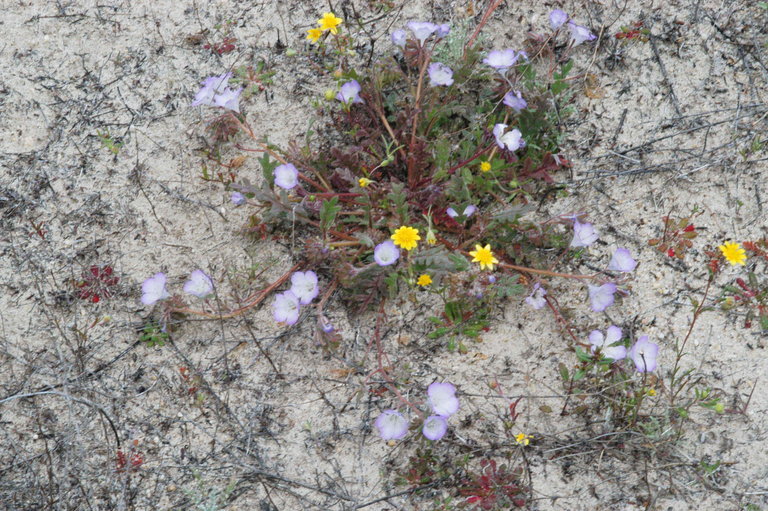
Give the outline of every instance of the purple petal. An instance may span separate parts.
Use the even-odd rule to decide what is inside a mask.
[[[628,249],[624,248],[617,248],[613,255],[607,269],[614,271],[631,272],[636,268],[637,262],[632,258]]]
[[[656,360],[659,348],[657,344],[649,341],[647,336],[641,336],[638,340],[631,348],[628,353],[628,355],[634,362],[638,372],[651,372],[657,369],[657,362]]]
[[[456,413],[459,408],[459,401],[455,394],[456,389],[451,383],[440,383],[434,382],[428,388],[428,392],[429,402],[434,413],[439,416],[448,417]]]
[[[510,91],[504,96],[503,103],[511,108],[518,113],[527,107],[527,104],[520,91]]]
[[[352,80],[342,85],[339,92],[335,98],[347,105],[355,103],[365,103],[359,96],[361,89],[360,84],[356,80]]]
[[[392,43],[396,46],[401,47],[399,48],[404,48],[406,44],[406,34],[405,30],[399,29],[392,32],[391,37]]]
[[[398,411],[392,409],[383,411],[381,415],[376,419],[375,424],[382,439],[386,440],[399,439],[403,438],[407,433],[409,424],[408,420]]]
[[[275,184],[285,189],[291,189],[298,185],[298,170],[293,164],[287,163],[289,164],[282,164],[275,168],[274,172],[275,180]]]
[[[616,285],[612,283],[607,283],[600,286],[596,286],[588,285],[590,302],[592,310],[596,312],[601,312],[605,310],[614,303],[614,294],[617,289]]]
[[[430,37],[433,33],[437,31],[439,27],[433,23],[425,22],[416,22],[414,21],[407,24],[408,28],[413,32],[415,37],[419,40],[421,45],[423,45],[426,39]]]
[[[591,223],[581,223],[577,220],[574,221],[574,236],[570,244],[571,248],[585,247],[589,246],[598,239],[598,235]]]
[[[444,38],[448,35],[449,35],[451,29],[449,24],[441,24],[437,26],[436,36],[439,38]]]
[[[301,305],[308,305],[319,294],[318,279],[316,273],[312,271],[301,272],[297,271],[291,277],[292,286],[290,291],[297,297],[299,298]]]
[[[242,193],[235,191],[231,193],[231,201],[234,205],[239,206],[245,203],[246,202],[246,198]]]
[[[199,298],[205,298],[213,292],[213,283],[210,277],[204,272],[198,269],[193,271],[190,276],[190,279],[184,284],[183,289],[185,292],[193,295]]]
[[[549,14],[549,18],[551,26],[553,30],[557,30],[559,28],[568,21],[568,16],[563,10],[555,9]]]
[[[428,439],[434,441],[440,440],[444,436],[447,431],[448,426],[446,418],[439,416],[430,416],[425,421],[422,430],[423,435]]]
[[[386,266],[394,264],[398,259],[401,253],[392,240],[388,240],[377,245],[374,250],[374,261],[380,266]]]
[[[532,293],[525,299],[525,302],[535,309],[538,310],[542,308],[547,304],[545,296],[547,293],[545,289],[538,283],[535,283],[533,287]]]
[[[515,64],[520,55],[512,49],[506,49],[504,50],[494,50],[488,53],[485,59],[482,62],[502,73],[506,72],[511,67]]]
[[[145,280],[142,284],[142,293],[141,301],[146,305],[152,305],[159,301],[171,297],[165,287],[167,278],[164,273],[160,272]]]
[[[571,21],[568,22],[568,27],[571,33],[571,42],[574,47],[579,45],[587,41],[591,41],[597,38],[596,36],[590,32],[587,28],[576,24]]]
[[[447,66],[438,62],[432,62],[428,68],[428,72],[430,79],[430,86],[449,86],[454,83],[453,76],[453,71]]]
[[[298,321],[300,309],[299,299],[290,290],[276,296],[273,305],[273,313],[274,319],[278,322],[286,323],[288,325],[293,325]]]

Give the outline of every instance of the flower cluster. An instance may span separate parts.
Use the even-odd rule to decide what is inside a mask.
[[[331,12],[325,12],[317,22],[318,27],[309,29],[307,31],[307,39],[312,43],[318,42],[323,33],[327,31],[334,35],[338,34],[338,27],[342,24],[343,20]]]
[[[228,87],[229,80],[232,76],[232,72],[227,72],[219,76],[212,76],[207,78],[201,82],[203,87],[199,90],[190,106],[198,106],[203,105],[217,107],[221,107],[239,113],[239,97],[243,89],[242,87],[236,90]]]
[[[435,383],[429,385],[427,390],[428,402],[433,413],[425,419],[422,426],[422,433],[425,438],[434,441],[440,440],[447,431],[449,418],[459,410],[459,401],[455,394],[456,388],[450,383]],[[410,424],[403,414],[393,409],[389,409],[382,412],[375,422],[377,428],[382,439],[387,440],[401,439],[407,434]]]
[[[558,30],[564,25],[566,25],[570,32],[570,44],[575,47],[587,41],[591,41],[596,39],[596,36],[590,32],[588,28],[578,25],[572,21],[564,11],[555,8],[549,15],[550,24],[553,30]]]
[[[628,357],[634,362],[636,370],[642,373],[655,371],[657,367],[657,357],[659,346],[655,343],[648,340],[648,336],[641,336],[632,347],[628,351],[622,343],[623,334],[621,329],[614,325],[610,325],[604,334],[600,330],[595,330],[590,333],[589,338],[592,354],[599,352],[603,356],[614,361],[618,361]]]
[[[314,271],[309,271],[303,272],[297,271],[291,277],[292,286],[289,290],[277,295],[273,304],[274,319],[278,322],[288,325],[294,325],[298,320],[301,308],[301,305],[308,305],[319,295],[318,277]]]
[[[159,301],[165,300],[171,296],[166,287],[167,282],[167,278],[164,273],[160,272],[145,280],[142,284],[142,295],[141,300],[144,305],[153,305]],[[183,290],[187,293],[202,299],[209,297],[214,292],[214,287],[212,279],[204,272],[198,269],[191,272],[190,276],[183,286]]]

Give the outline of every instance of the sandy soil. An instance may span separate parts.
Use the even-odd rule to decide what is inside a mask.
[[[327,83],[319,80],[302,54],[304,32],[328,6],[321,2],[5,1],[0,19],[5,36],[0,44],[0,233],[0,439],[0,509],[188,509],[271,510],[434,509],[449,490],[436,485],[414,493],[394,481],[419,444],[415,439],[389,445],[378,438],[371,422],[392,402],[373,393],[364,373],[347,370],[351,361],[371,371],[376,364],[368,350],[376,316],[352,314],[335,295],[325,311],[342,336],[342,348],[332,356],[318,345],[317,323],[311,314],[290,330],[275,325],[268,304],[230,321],[182,321],[165,346],[150,348],[137,340],[153,313],[139,301],[141,281],[162,270],[177,293],[190,271],[201,267],[217,281],[217,299],[226,304],[260,290],[290,269],[296,261],[292,245],[242,234],[249,208],[235,208],[221,185],[202,181],[205,110],[188,107],[201,79],[237,65],[266,61],[276,83],[242,103],[253,129],[281,146],[304,135]],[[525,30],[542,30],[555,3],[602,35],[598,44],[575,51],[579,73],[590,73],[589,94],[579,93],[563,154],[574,162],[572,174],[556,176],[569,193],[530,214],[539,219],[584,210],[602,235],[584,264],[604,264],[616,246],[628,246],[641,262],[621,303],[599,316],[588,310],[585,289],[564,281],[555,288],[578,333],[614,324],[662,344],[661,372],[671,366],[675,339],[683,338],[691,317],[690,297],[701,297],[706,278],[704,251],[725,241],[766,238],[766,152],[752,141],[766,141],[767,13],[752,2],[699,0],[660,2],[524,2],[501,6],[486,30],[496,48],[522,44]],[[555,317],[514,299],[501,304],[490,331],[464,355],[449,353],[441,342],[428,340],[425,318],[436,305],[407,294],[388,303],[383,342],[415,400],[435,379],[455,382],[463,405],[447,438],[434,452],[496,456],[511,450],[502,427],[510,403],[522,395],[518,428],[535,436],[525,455],[532,495],[526,506],[536,510],[768,509],[768,402],[762,377],[768,369],[764,332],[743,328],[744,317],[717,311],[705,314],[697,325],[684,362],[705,385],[724,393],[728,408],[740,408],[754,389],[746,414],[695,412],[686,436],[675,443],[630,438],[614,443],[604,417],[559,416],[566,397],[556,366],[574,362]],[[400,2],[385,16],[378,2],[360,0],[333,6],[346,19],[378,20],[360,29],[359,40],[374,40],[373,52],[388,52],[388,31],[414,18],[454,22],[484,8],[483,2]],[[662,215],[685,216],[695,208],[702,233],[683,262],[668,258],[646,243],[662,234]],[[93,265],[110,265],[120,280],[110,297],[94,303],[79,299],[72,283]],[[622,26],[639,20],[652,30],[652,42],[621,46],[613,36]],[[228,25],[237,50],[220,56],[202,47],[223,35]],[[140,469],[116,471],[117,450],[142,456]],[[252,156],[236,172],[254,182],[261,177]],[[121,146],[115,155],[98,138],[106,133]],[[702,463],[722,462],[711,476],[702,472]],[[750,268],[763,277],[766,262],[752,262]],[[218,491],[220,507],[201,507]],[[720,286],[738,274],[729,268],[719,279]],[[287,57],[286,46],[301,52]]]

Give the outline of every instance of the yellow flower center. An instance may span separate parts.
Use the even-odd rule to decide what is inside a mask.
[[[408,226],[402,226],[396,230],[391,237],[395,245],[409,251],[416,247],[419,240],[421,240],[418,229]]]

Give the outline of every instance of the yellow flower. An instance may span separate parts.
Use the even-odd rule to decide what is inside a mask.
[[[418,279],[416,284],[422,287],[426,287],[432,283],[432,279],[430,275],[426,274],[422,274]]]
[[[409,251],[417,246],[417,242],[421,240],[418,229],[407,226],[402,226],[397,229],[391,237],[395,245]]]
[[[521,433],[515,436],[516,443],[523,446],[528,446],[530,443],[530,439],[532,439],[534,435],[527,435],[523,433]]]
[[[650,388],[647,392],[647,395],[652,397],[655,396],[656,396],[656,390],[654,388]]]
[[[482,161],[480,165],[480,170],[483,172],[487,172],[491,170],[491,163],[488,161]]]
[[[493,270],[493,265],[500,263],[494,256],[494,255],[489,244],[482,248],[478,243],[475,247],[475,251],[469,253],[473,258],[472,262],[476,262],[480,264],[481,270],[486,269]]]
[[[334,13],[330,12],[325,12],[322,16],[318,21],[321,30],[324,31],[329,30],[333,34],[337,34],[338,32],[337,26],[341,24],[343,20],[340,18],[336,17]]]
[[[718,247],[727,261],[732,265],[745,265],[746,257],[745,250],[741,247],[739,243],[726,243]]]
[[[363,177],[358,180],[358,182],[360,187],[364,188],[371,184],[373,181],[367,178]]]
[[[307,35],[306,39],[310,41],[312,43],[316,43],[322,35],[323,31],[317,28],[307,29]]]

